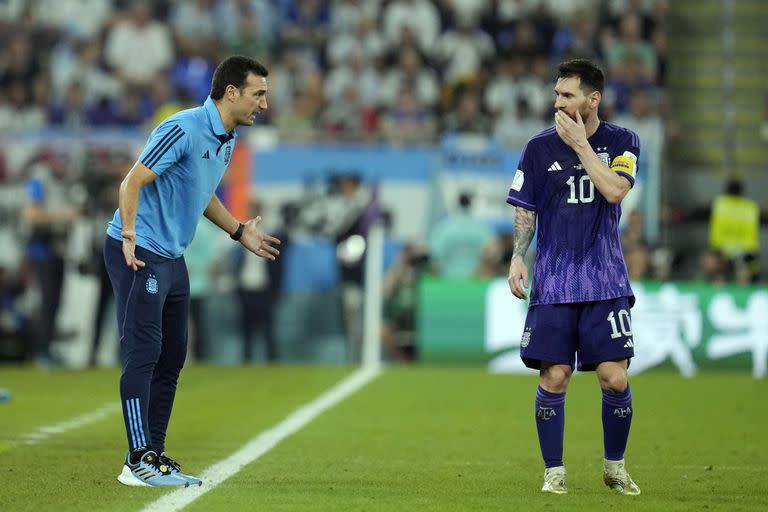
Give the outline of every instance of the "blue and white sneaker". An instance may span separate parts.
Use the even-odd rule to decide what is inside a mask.
[[[160,463],[169,466],[173,475],[177,477],[181,478],[189,482],[189,485],[193,486],[197,485],[198,486],[202,485],[202,482],[199,478],[182,473],[180,464],[170,457],[163,451],[159,456]]]
[[[170,466],[161,462],[155,451],[146,451],[137,464],[131,464],[130,459],[130,452],[126,455],[126,459],[121,473],[116,479],[121,483],[128,486],[174,486],[187,487],[191,484],[186,480],[174,474]]]

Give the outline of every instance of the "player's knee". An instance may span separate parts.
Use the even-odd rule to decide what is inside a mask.
[[[571,377],[572,373],[569,367],[564,365],[553,365],[541,370],[540,377],[541,385],[545,390],[556,393],[560,393],[565,392]]]
[[[626,371],[618,371],[605,375],[601,375],[600,378],[601,387],[606,390],[615,393],[622,393],[626,388],[628,383]]]

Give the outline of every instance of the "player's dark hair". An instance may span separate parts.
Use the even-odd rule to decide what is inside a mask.
[[[587,94],[596,91],[603,93],[605,79],[603,71],[597,65],[586,59],[574,59],[562,62],[558,66],[558,79],[576,77],[580,78],[580,88]]]
[[[228,85],[232,85],[241,90],[244,86],[248,73],[253,73],[259,76],[268,77],[268,70],[260,63],[251,57],[239,56],[231,56],[223,60],[217,67],[214,73],[211,86],[210,97],[215,100],[221,99]]]

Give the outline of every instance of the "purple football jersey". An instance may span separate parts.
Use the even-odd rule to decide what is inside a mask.
[[[538,225],[535,267],[529,304],[554,304],[603,300],[626,296],[635,302],[620,244],[619,221],[621,211],[620,204],[610,204],[594,186],[574,150],[564,143],[552,127],[532,137],[523,149],[519,166],[508,195],[507,202],[536,212]],[[588,140],[592,148],[609,167],[629,180],[633,186],[639,154],[639,139],[633,131],[602,121],[597,130]]]

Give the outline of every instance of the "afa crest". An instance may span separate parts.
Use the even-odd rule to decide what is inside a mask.
[[[232,147],[231,145],[227,145],[225,149],[224,160],[225,164],[228,164],[230,160],[232,151]]]
[[[154,275],[149,275],[151,276],[147,279],[145,287],[147,292],[152,294],[156,294],[158,291],[158,282]]]

